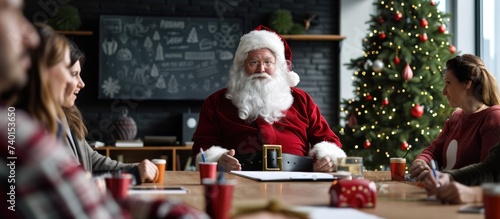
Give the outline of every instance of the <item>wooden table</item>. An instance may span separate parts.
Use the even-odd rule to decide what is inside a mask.
[[[375,181],[378,186],[383,185],[387,185],[385,191],[379,191],[377,195],[377,204],[376,208],[370,209],[359,209],[365,212],[389,219],[395,218],[422,219],[442,218],[473,219],[484,218],[483,214],[466,214],[456,212],[461,205],[443,205],[439,202],[433,201],[426,201],[426,194],[424,189],[417,187],[414,183],[390,181],[390,173],[387,171],[369,171],[364,173],[365,178]],[[226,179],[232,179],[236,181],[235,191],[233,195],[233,205],[243,204],[247,201],[260,201],[272,198],[276,198],[286,204],[293,205],[329,206],[329,197],[328,192],[331,182],[258,182],[230,174],[228,174]],[[181,171],[167,171],[165,177],[165,185],[172,186],[181,186],[185,187],[189,190],[188,194],[176,195],[166,195],[170,198],[179,199],[191,206],[202,211],[204,210],[204,202],[203,187],[199,184],[199,172]],[[154,184],[142,184],[148,186],[156,184]]]

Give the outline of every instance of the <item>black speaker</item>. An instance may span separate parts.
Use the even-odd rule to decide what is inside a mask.
[[[183,122],[182,127],[182,139],[181,144],[186,146],[186,142],[192,142],[193,135],[195,131],[198,124],[199,117],[199,113],[183,113],[183,117],[182,122]]]

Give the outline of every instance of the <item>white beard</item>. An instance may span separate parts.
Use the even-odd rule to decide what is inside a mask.
[[[290,108],[293,102],[290,86],[283,76],[285,73],[277,68],[272,77],[268,73],[263,73],[248,75],[245,73],[244,69],[240,69],[240,72],[232,75],[226,96],[238,109],[239,118],[250,122],[254,121],[260,116],[267,122],[271,124],[279,120],[286,115],[284,112]]]

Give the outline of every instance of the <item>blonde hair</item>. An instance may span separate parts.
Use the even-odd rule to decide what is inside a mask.
[[[489,71],[485,66],[483,62],[479,57],[469,54],[463,54],[465,55],[455,57],[447,61],[446,64],[447,70],[451,70],[455,76],[460,82],[464,82],[471,81],[473,86],[474,92],[474,96],[479,100],[485,104],[489,106],[498,105],[500,104],[500,95],[498,89],[497,83],[495,78]]]
[[[31,57],[34,63],[32,67],[28,72],[28,84],[21,93],[18,104],[18,107],[23,109],[36,119],[43,124],[50,134],[56,135],[60,130],[58,119],[65,120],[65,116],[59,103],[56,103],[55,99],[52,95],[48,84],[50,79],[47,72],[49,68],[63,61],[65,53],[68,48],[68,43],[65,37],[56,33],[51,27],[41,23],[35,23],[35,27],[40,37],[40,46],[32,53]]]

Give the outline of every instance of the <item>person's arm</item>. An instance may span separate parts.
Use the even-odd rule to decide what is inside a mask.
[[[484,161],[486,158],[491,148],[497,144],[500,140],[499,130],[500,128],[500,110],[493,110],[483,119],[484,123],[480,126],[479,134],[480,132],[481,138],[481,154],[480,161]]]
[[[12,146],[8,144],[7,135],[0,135],[0,163],[15,163],[15,181],[10,182],[6,180],[3,182],[12,184],[0,187],[0,192],[7,194],[11,188],[15,186],[15,211],[9,210],[6,206],[0,210],[0,214],[5,218],[77,218],[81,217],[88,218],[135,218],[179,218],[183,216],[187,218],[208,218],[206,215],[179,202],[166,200],[137,200],[131,197],[120,203],[115,202],[111,196],[100,193],[95,186],[88,173],[83,170],[60,142],[50,135],[38,124],[29,119],[26,115],[16,112],[16,138]],[[1,130],[7,130],[7,116],[0,117],[0,126]],[[13,148],[16,159],[8,160],[4,159],[14,155],[7,152]],[[7,172],[0,171],[1,178],[8,179]]]
[[[91,168],[93,173],[98,175],[101,173],[106,173],[110,171],[119,170],[129,173],[133,175],[135,180],[135,184],[141,184],[143,180],[137,163],[129,164],[122,163],[103,155],[92,149],[86,140],[80,140],[79,138],[78,143],[82,149],[83,155],[82,153],[83,158],[90,161]]]
[[[442,171],[449,174],[450,174],[453,179],[458,182],[467,185],[479,185],[484,182],[500,182],[500,143],[498,143],[493,147],[492,147],[486,158],[483,162],[475,164],[470,165],[459,169],[449,170]]]
[[[196,130],[193,136],[194,144],[192,149],[192,153],[195,160],[196,167],[198,168],[198,163],[202,161],[200,148],[204,150],[205,158],[207,162],[220,162],[220,165],[224,166],[227,171],[232,170],[237,170],[241,169],[241,166],[236,158],[233,157],[235,152],[222,147],[221,146],[221,128],[219,124],[218,111],[218,106],[221,102],[220,98],[224,98],[224,91],[219,91],[213,94],[204,101],[199,116],[199,122]]]
[[[322,115],[318,106],[314,102],[311,96],[304,91],[297,89],[293,89],[293,92],[297,92],[298,95],[294,95],[294,104],[297,107],[304,107],[304,112],[308,115],[302,115],[306,118],[308,118],[307,139],[307,143],[311,145],[308,155],[316,159],[313,165],[313,171],[318,172],[330,172],[335,171],[338,164],[338,158],[347,156],[345,152],[341,149],[342,145],[338,137],[331,129],[327,122]]]

